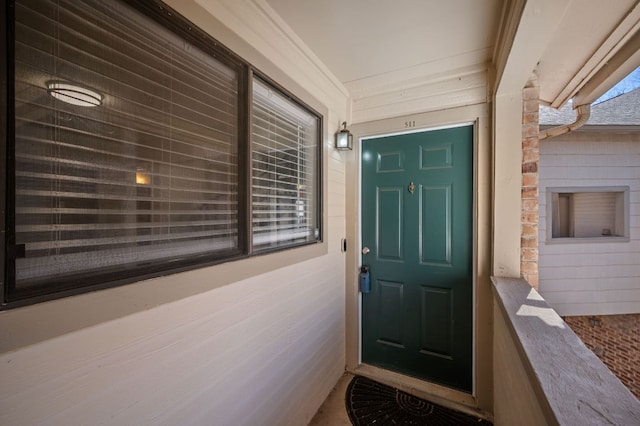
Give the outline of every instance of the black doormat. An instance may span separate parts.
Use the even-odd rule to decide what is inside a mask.
[[[361,376],[355,376],[348,386],[345,398],[347,411],[352,424],[357,426],[374,425],[452,425],[458,426],[473,425],[493,425],[490,422],[423,400],[391,387],[376,382]]]

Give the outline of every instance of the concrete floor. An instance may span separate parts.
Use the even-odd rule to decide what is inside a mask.
[[[328,396],[311,421],[309,426],[351,426],[352,424],[348,417],[346,409],[345,400],[346,390],[353,377],[351,373],[345,373]]]

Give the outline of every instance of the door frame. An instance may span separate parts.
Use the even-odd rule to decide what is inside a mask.
[[[364,374],[420,395],[428,395],[451,400],[472,408],[490,409],[492,398],[490,391],[492,374],[486,375],[487,370],[491,371],[492,347],[479,349],[478,341],[488,342],[491,338],[491,328],[480,324],[490,324],[491,313],[490,264],[490,234],[479,229],[487,230],[490,223],[490,192],[485,189],[490,183],[490,130],[489,109],[486,104],[466,107],[424,113],[352,125],[351,131],[354,135],[354,150],[346,174],[347,187],[346,196],[347,203],[346,228],[350,249],[346,254],[346,358],[347,370],[359,374]],[[368,139],[458,127],[474,125],[473,148],[473,239],[472,262],[473,289],[472,394],[467,393],[363,364],[361,360],[362,346],[361,332],[362,328],[361,313],[362,297],[357,288],[357,274],[361,259],[362,232],[361,228],[362,162],[362,142]],[[483,190],[479,191],[480,185],[485,185]]]

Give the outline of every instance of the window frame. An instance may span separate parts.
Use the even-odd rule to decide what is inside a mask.
[[[546,244],[574,244],[597,243],[622,243],[630,241],[630,186],[590,186],[586,187],[546,187]],[[580,193],[618,193],[622,194],[623,202],[622,208],[623,226],[622,224],[623,235],[608,235],[588,237],[553,237],[553,230],[556,213],[554,208],[554,196],[579,194]]]
[[[315,186],[317,198],[316,214],[318,223],[317,227],[319,234],[315,242],[311,241],[296,243],[290,245],[266,248],[254,252],[253,248],[252,217],[253,209],[252,205],[253,195],[253,185],[249,184],[249,191],[247,201],[250,207],[247,210],[247,246],[253,256],[259,256],[285,250],[296,247],[322,242],[323,228],[323,200],[322,185],[323,179],[322,156],[323,151],[321,146],[323,129],[323,116],[311,107],[291,93],[277,82],[254,68],[250,69],[249,87],[253,86],[254,78],[257,78],[276,90],[284,97],[294,104],[309,112],[318,119],[317,134],[317,139],[318,143],[316,150],[315,166],[317,172]],[[248,116],[250,120],[247,130],[249,133],[247,143],[247,176],[252,177],[253,164],[252,163],[252,142],[251,137],[253,114],[249,113]],[[251,111],[254,98],[250,97],[248,105]],[[252,89],[248,91],[252,95]]]
[[[0,290],[3,304],[7,299],[6,281],[8,272],[6,265],[7,231],[10,220],[13,220],[14,213],[7,208],[10,195],[12,197],[13,189],[9,190],[9,159],[10,155],[8,139],[13,139],[13,125],[9,127],[9,116],[13,117],[13,103],[8,102],[9,97],[14,100],[13,81],[10,85],[8,64],[13,64],[13,43],[8,42],[14,40],[13,31],[14,13],[13,2],[6,1],[0,13],[0,45],[5,47],[4,56],[0,58],[0,99],[8,101],[0,103],[0,164],[4,165],[4,173],[0,173],[0,210],[2,214],[0,218]]]
[[[0,288],[3,298],[0,304],[0,311],[41,302],[123,285],[182,272],[316,244],[323,242],[324,195],[323,190],[323,151],[322,146],[324,123],[323,115],[219,42],[209,34],[162,2],[155,0],[133,0],[126,3],[162,26],[238,72],[238,176],[238,248],[223,256],[212,254],[195,255],[170,264],[157,260],[144,267],[123,268],[123,271],[91,274],[96,282],[88,284],[82,275],[76,280],[69,283],[47,285],[45,290],[12,292],[15,288],[15,262],[7,261],[15,245],[15,159],[14,152],[15,138],[14,87],[15,81],[13,48],[14,50],[15,0],[5,2],[5,12],[0,20],[0,41],[5,47],[6,56],[0,60],[0,96],[7,100],[0,108],[0,128],[7,129],[0,137],[0,162],[6,165],[4,174],[0,177],[0,187],[3,191],[0,207],[5,213],[0,224],[0,242],[2,275],[0,279]],[[252,240],[252,198],[251,155],[252,87],[254,75],[270,85],[288,100],[305,109],[318,119],[316,169],[316,210],[319,234],[315,240],[296,243],[253,253]]]

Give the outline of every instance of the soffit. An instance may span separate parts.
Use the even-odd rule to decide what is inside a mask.
[[[320,1],[278,0],[252,0],[272,10],[346,88],[355,101],[395,90],[401,96],[417,87],[429,87],[424,83],[448,78],[458,80],[471,73],[479,73],[493,62],[499,71],[501,66],[498,62],[512,60],[507,77],[514,86],[521,87],[535,69],[542,101],[558,108],[581,90],[582,99],[592,99],[595,93],[608,89],[618,81],[610,76],[624,67],[614,57],[625,43],[633,44],[633,36],[640,26],[640,0],[532,0],[509,2],[502,0],[405,0],[398,2],[383,0],[326,0]],[[505,5],[524,4],[520,12],[510,15]],[[515,41],[502,38],[515,35]],[[516,28],[514,33],[509,33],[509,28]],[[635,59],[639,55],[626,55]],[[500,46],[494,46],[499,38]]]
[[[387,0],[333,0],[311,1],[285,0],[265,0],[346,87],[358,87],[358,82],[386,75],[397,76],[399,71],[415,68],[422,74],[435,74],[490,62],[502,8],[502,0],[474,0],[452,1],[430,0],[404,0],[400,2],[391,2]]]
[[[586,84],[601,68],[605,66],[626,41],[637,31],[639,25],[638,20],[640,13],[637,0],[619,0],[613,1],[591,0],[574,0],[569,3],[545,50],[539,60],[536,71],[540,88],[540,97],[542,101],[555,107],[561,106]]]

